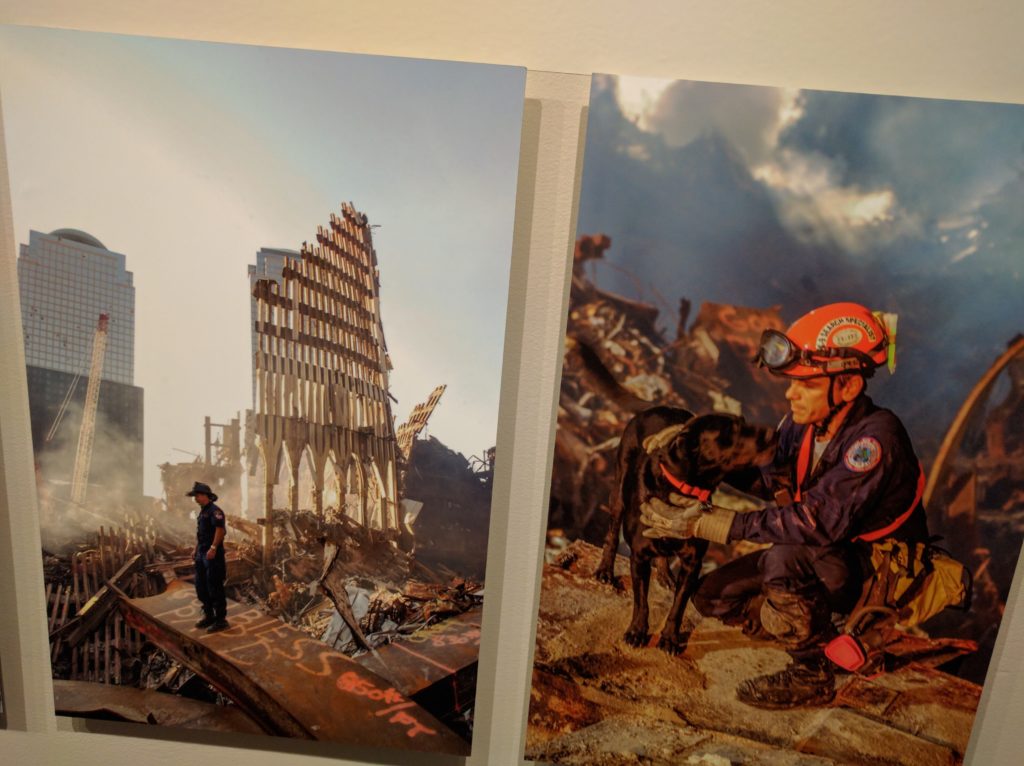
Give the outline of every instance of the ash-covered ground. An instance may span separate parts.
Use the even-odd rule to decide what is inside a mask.
[[[526,759],[562,764],[613,766],[629,764],[682,764],[784,766],[875,764],[890,766],[948,766],[962,761],[982,688],[930,667],[925,659],[871,680],[848,675],[840,677],[838,698],[829,706],[789,711],[766,711],[743,705],[734,696],[734,687],[745,678],[782,669],[789,658],[773,644],[753,640],[713,619],[701,619],[691,608],[685,620],[695,628],[685,652],[675,658],[655,648],[656,633],[647,648],[635,649],[621,641],[632,613],[627,560],[620,556],[615,567],[627,586],[619,591],[590,577],[599,557],[598,548],[576,542],[544,566],[526,748]],[[656,581],[651,588],[652,629],[657,629],[670,604],[670,593]]]

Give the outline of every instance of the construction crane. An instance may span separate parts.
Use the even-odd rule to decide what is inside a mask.
[[[71,489],[71,501],[76,504],[84,503],[86,495],[94,440],[96,415],[103,364],[108,335],[109,314],[100,313],[93,341],[92,354],[85,402],[74,464]]]

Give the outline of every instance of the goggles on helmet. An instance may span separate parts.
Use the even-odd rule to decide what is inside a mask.
[[[762,333],[758,351],[755,361],[757,365],[765,367],[771,372],[789,377],[805,379],[837,375],[849,372],[871,375],[876,365],[870,356],[854,348],[835,347],[816,350],[800,349],[785,333],[769,328]],[[813,372],[797,372],[792,368],[799,367],[812,368]]]

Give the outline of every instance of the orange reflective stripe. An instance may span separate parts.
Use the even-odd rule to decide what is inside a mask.
[[[926,484],[925,473],[919,462],[919,475],[914,500],[908,509],[887,526],[873,532],[862,534],[852,539],[856,541],[864,540],[862,541],[873,542],[888,536],[897,530],[901,525],[907,521],[918,504],[921,500],[924,490]]]
[[[814,429],[813,425],[808,425],[799,451],[797,463],[796,485],[794,493],[794,500],[798,503],[801,499],[801,487],[807,475],[810,463]]]
[[[914,499],[909,508],[886,527],[854,537],[854,541],[863,541],[872,542],[890,535],[907,521],[921,500],[926,484],[926,475],[919,461],[919,475]],[[801,487],[807,475],[810,463],[813,439],[813,426],[808,426],[799,451],[797,462],[796,487],[793,496],[795,502],[800,502],[802,496]]]

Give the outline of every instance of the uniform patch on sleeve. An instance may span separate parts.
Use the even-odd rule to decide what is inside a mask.
[[[854,472],[866,472],[875,467],[881,461],[882,451],[880,443],[872,437],[862,437],[853,443],[847,450],[844,457],[845,466]]]
[[[214,515],[216,519],[221,520],[225,519],[224,513],[220,510],[218,509],[214,511]]]

